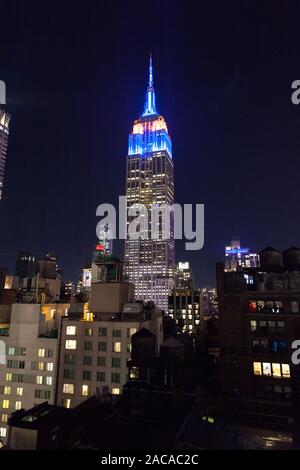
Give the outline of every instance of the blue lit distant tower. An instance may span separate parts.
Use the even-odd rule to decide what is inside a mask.
[[[129,144],[127,162],[126,184],[127,206],[138,203],[143,204],[150,208],[152,204],[165,204],[172,206],[174,202],[174,172],[172,156],[172,144],[164,118],[157,112],[153,79],[152,57],[150,55],[149,74],[149,79],[144,110],[141,116],[134,122],[132,131],[129,136]],[[144,300],[153,300],[161,309],[168,310],[168,295],[174,284],[173,277],[174,257],[174,222],[171,214],[170,232],[168,239],[163,239],[160,235],[157,240],[145,239],[132,240],[128,238],[125,242],[125,258],[129,280],[135,284],[135,294],[137,299]],[[151,232],[151,217],[149,217],[148,231]],[[162,232],[162,224],[159,223],[159,234]]]

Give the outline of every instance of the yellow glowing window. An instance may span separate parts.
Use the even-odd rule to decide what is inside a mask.
[[[69,335],[76,335],[76,326],[67,326],[66,329],[66,334]]]
[[[65,344],[65,348],[68,349],[76,349],[77,343],[77,341],[75,340],[66,340]]]
[[[290,368],[289,364],[282,364],[282,376],[285,378],[290,378]]]
[[[6,373],[6,381],[12,381],[12,373]]]
[[[17,387],[16,391],[16,395],[21,396],[23,395],[23,387]]]
[[[63,385],[63,393],[70,394],[74,394],[74,384],[70,384],[66,383],[64,384]]]
[[[253,362],[253,367],[254,375],[262,375],[262,370],[261,363],[259,362]]]
[[[120,388],[116,387],[113,387],[112,390],[112,394],[117,395],[121,394],[120,393]]]
[[[1,420],[3,423],[7,423],[8,419],[8,415],[7,413],[3,413],[1,416]]]
[[[269,363],[265,363],[264,361],[263,366],[263,375],[267,376],[271,376],[272,375],[271,372],[271,364]]]
[[[9,407],[9,402],[10,404],[9,400],[5,399],[4,399],[2,403],[2,408],[4,409],[8,409]]]
[[[15,410],[20,410],[22,408],[22,404],[21,401],[16,401],[15,404]]]
[[[114,342],[113,347],[113,351],[117,353],[121,352],[121,342]]]
[[[38,365],[38,370],[43,371],[44,369],[44,362],[39,362]]]
[[[89,386],[87,385],[82,385],[82,396],[88,396],[89,394]]]
[[[9,386],[5,386],[4,389],[4,395],[10,395],[11,393],[11,387]]]
[[[66,398],[63,402],[64,407],[66,408],[70,408],[71,406],[71,400],[69,397],[67,400]]]
[[[272,369],[273,377],[280,378],[281,378],[281,368],[279,363],[272,363]]]

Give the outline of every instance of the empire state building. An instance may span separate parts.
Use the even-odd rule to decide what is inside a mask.
[[[152,59],[150,56],[149,73],[149,78],[143,114],[133,123],[133,129],[129,136],[126,178],[127,209],[134,204],[142,204],[148,208],[147,232],[150,236],[131,239],[128,235],[125,244],[125,258],[129,281],[135,284],[135,295],[137,299],[146,301],[153,300],[157,306],[166,311],[168,304],[168,295],[172,289],[174,282],[172,276],[175,258],[174,247],[174,226],[173,213],[171,212],[168,228],[168,237],[161,235],[166,228],[162,219],[155,223],[158,235],[155,239],[151,238],[151,228],[153,229],[154,220],[151,220],[151,208],[153,204],[158,205],[163,204],[167,207],[172,208],[174,201],[174,170],[172,156],[172,144],[165,119],[159,114],[156,108],[153,75]],[[131,219],[127,216],[127,226]]]

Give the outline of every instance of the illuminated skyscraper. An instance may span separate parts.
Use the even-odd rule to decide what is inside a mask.
[[[241,247],[240,240],[236,237],[231,240],[231,244],[225,247],[225,271],[235,271],[242,268],[251,267],[259,267],[259,255],[256,253],[250,252],[250,249]]]
[[[153,204],[165,204],[168,208],[174,204],[174,171],[172,157],[172,145],[165,120],[156,110],[153,76],[152,61],[150,56],[149,79],[144,110],[143,114],[134,122],[132,131],[129,136],[129,145],[127,161],[127,183],[126,187],[127,207],[136,204],[144,204],[148,210],[148,223],[144,225],[140,238],[135,240],[128,238],[125,243],[125,260],[128,269],[129,281],[134,283],[136,298],[142,300],[152,300],[161,308],[167,310],[168,306],[168,295],[174,284],[173,278],[174,252],[174,222],[172,212],[170,218],[170,223],[167,237],[161,237],[165,228],[163,218],[155,225],[158,235],[157,239],[150,239],[152,224],[150,210]],[[146,237],[143,231],[149,232]],[[127,217],[129,223],[131,218]]]
[[[7,144],[8,140],[9,130],[10,115],[3,110],[0,109],[0,201],[2,197],[3,187],[5,168],[6,160]]]

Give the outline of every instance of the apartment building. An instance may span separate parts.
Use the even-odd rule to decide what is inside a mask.
[[[60,318],[68,312],[69,304],[13,304],[12,306],[2,305],[0,309],[0,339],[1,351],[7,354],[0,363],[0,439],[5,443],[7,436],[7,425],[8,419],[12,412],[23,408],[27,409],[46,400],[50,403],[54,403],[55,394],[57,353]]]

